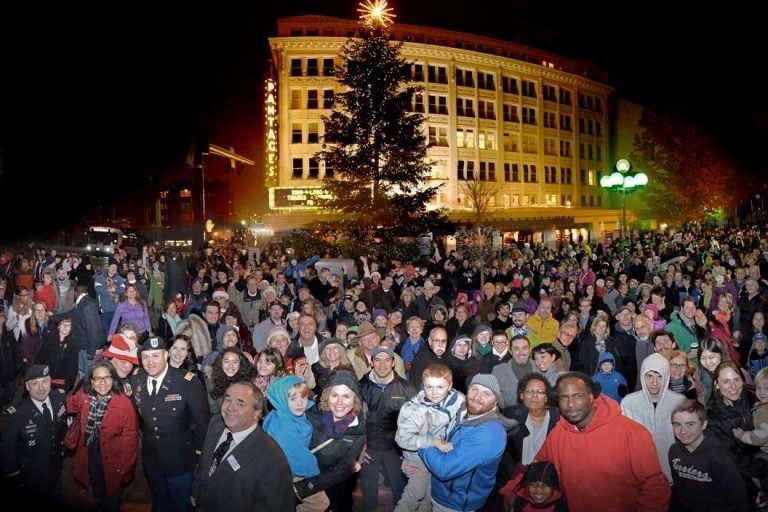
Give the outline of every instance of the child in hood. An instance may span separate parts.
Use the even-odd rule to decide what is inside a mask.
[[[568,508],[565,497],[560,489],[557,472],[553,464],[547,461],[537,461],[528,466],[527,470],[510,480],[500,491],[505,497],[506,512],[567,512]]]
[[[602,393],[620,403],[622,399],[629,391],[625,377],[615,369],[615,358],[613,354],[607,351],[600,353],[598,360],[598,369],[592,380],[600,384]]]

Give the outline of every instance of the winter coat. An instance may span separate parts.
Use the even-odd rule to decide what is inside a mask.
[[[600,384],[602,393],[612,398],[618,402],[621,402],[623,397],[627,394],[628,390],[627,382],[624,376],[615,369],[616,364],[614,355],[607,351],[600,354],[598,360],[596,372],[592,380]],[[613,366],[611,372],[607,374],[602,371],[602,363],[607,361],[611,362]]]
[[[461,511],[475,511],[485,503],[495,484],[498,467],[506,445],[507,431],[520,425],[517,422],[502,416],[495,409],[478,417],[470,418],[463,414],[460,424],[451,432],[448,441],[454,446],[450,452],[444,453],[435,447],[419,450],[419,454],[431,474],[431,485],[432,499],[443,507]]]
[[[420,391],[403,405],[399,414],[397,422],[398,426],[395,438],[398,445],[405,451],[406,458],[412,455],[411,459],[417,458],[415,450],[434,446],[434,439],[446,440],[458,421],[460,414],[465,409],[465,397],[452,388],[441,403],[433,403],[427,399],[424,390]],[[425,434],[420,434],[420,429],[425,422],[428,421],[429,431]]]
[[[203,358],[211,352],[212,348],[212,340],[206,323],[199,315],[191,315],[190,317],[178,323],[176,330],[176,335],[183,334],[190,338],[193,349],[198,362],[202,362]]]
[[[357,424],[349,426],[341,437],[326,445],[315,453],[321,473],[315,477],[307,478],[294,484],[299,496],[303,497],[323,491],[344,481],[355,473],[354,466],[364,447],[366,437],[365,418],[361,413],[357,419]],[[313,449],[330,439],[324,432],[322,428],[322,418],[323,412],[316,406],[309,410],[306,415],[313,428],[312,437],[309,448]]]
[[[653,437],[662,470],[671,483],[672,479],[667,454],[670,447],[675,441],[671,420],[672,411],[685,400],[684,396],[669,389],[669,362],[660,354],[653,354],[645,359],[641,367],[641,380],[642,390],[626,395],[621,403],[622,413],[627,417],[633,419],[647,428]],[[655,406],[647,388],[644,375],[652,370],[662,375],[661,391]]]
[[[100,427],[98,439],[101,450],[107,496],[128,485],[133,481],[138,449],[138,419],[136,411],[129,397],[121,393],[113,393]],[[74,476],[76,480],[86,487],[90,486],[88,448],[85,444],[86,440],[86,428],[92,398],[82,388],[67,399],[67,410],[71,415],[80,412],[81,437],[76,450]]]
[[[368,372],[360,381],[362,401],[367,405],[366,429],[367,433],[367,448],[373,450],[391,450],[396,448],[395,437],[399,412],[406,401],[416,394],[416,390],[411,383],[395,374],[394,380],[384,385],[383,389],[371,379],[372,374]]]
[[[572,512],[593,512],[597,503],[601,510],[634,511],[654,512],[667,510],[670,497],[670,486],[661,469],[653,440],[647,429],[638,423],[622,416],[618,403],[600,394],[593,402],[594,414],[587,426],[581,430],[562,417],[548,437],[536,458],[537,461],[549,461],[554,464],[560,479],[561,487],[568,500],[569,508]]]

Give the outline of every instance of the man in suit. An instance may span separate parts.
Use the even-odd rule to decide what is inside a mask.
[[[7,406],[3,412],[2,469],[11,486],[30,494],[25,499],[57,502],[61,497],[61,478],[64,452],[62,442],[67,426],[66,421],[65,392],[62,388],[51,392],[51,380],[49,367],[44,365],[31,365],[24,374],[25,386],[28,396],[16,406]]]
[[[153,335],[143,342],[140,357],[142,368],[135,371],[131,378],[132,397],[140,417],[142,434],[142,459],[144,472],[151,491],[154,512],[174,512],[191,511],[190,499],[195,467],[201,454],[209,417],[209,408],[203,385],[194,372],[183,371],[169,366],[165,340]]]
[[[202,455],[196,471],[191,502],[198,512],[205,512],[223,510],[234,512],[257,510],[274,511],[287,511],[296,509],[296,500],[290,468],[282,451],[272,438],[261,430],[258,423],[263,413],[264,399],[259,389],[248,380],[231,384],[225,393],[220,413],[212,417],[209,424]]]
[[[97,301],[88,295],[88,285],[81,283],[76,286],[76,296],[75,307],[68,313],[72,321],[72,337],[79,347],[78,362],[78,379],[83,379],[88,371],[97,350],[102,348],[106,341],[106,332],[103,327],[100,318],[100,307]]]

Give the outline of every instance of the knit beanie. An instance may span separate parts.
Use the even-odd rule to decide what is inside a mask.
[[[497,379],[494,375],[490,374],[477,374],[471,379],[470,386],[475,384],[480,385],[489,389],[493,392],[497,400],[497,404],[501,402],[501,396],[499,384]]]

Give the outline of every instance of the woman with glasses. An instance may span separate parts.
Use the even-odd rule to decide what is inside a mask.
[[[504,416],[518,421],[522,428],[513,429],[509,434],[509,438],[498,469],[496,488],[500,488],[512,478],[517,464],[531,464],[550,432],[558,422],[560,415],[558,407],[552,405],[552,387],[545,376],[537,373],[531,373],[520,379],[517,389],[520,403],[506,407],[502,411]],[[495,501],[502,499],[497,492],[493,492],[486,506],[486,510],[503,510],[502,503]]]
[[[695,381],[696,375],[695,368],[691,363],[686,353],[679,350],[672,350],[667,357],[670,368],[670,377],[669,388],[674,391],[684,395],[687,399],[698,399],[698,394]]]
[[[90,490],[95,502],[95,511],[118,512],[121,507],[124,489],[133,481],[138,449],[138,418],[130,398],[125,395],[115,368],[108,361],[99,361],[90,367],[80,389],[66,400],[68,413],[78,415],[75,419],[81,423],[80,439],[75,450],[75,480]]]

